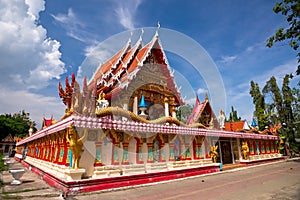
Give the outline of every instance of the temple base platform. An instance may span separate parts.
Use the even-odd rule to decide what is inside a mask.
[[[246,165],[247,166],[251,165],[262,164],[277,161],[282,160],[285,158],[281,155],[283,154],[265,154],[261,155],[257,155],[249,156],[249,160],[240,159],[240,164]]]
[[[38,175],[51,186],[57,188],[62,191],[63,195],[66,196],[82,193],[102,190],[125,187],[164,181],[212,173],[220,171],[220,163],[213,163],[209,160],[189,161],[177,161],[173,163],[149,163],[146,165],[141,164],[139,165],[104,166],[96,167],[92,177],[82,177],[83,171],[85,169],[78,169],[78,174],[71,174],[76,172],[76,169],[72,170],[66,167],[29,157],[24,160],[16,157],[22,164],[30,170]]]

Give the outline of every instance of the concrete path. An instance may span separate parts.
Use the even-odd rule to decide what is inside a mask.
[[[0,179],[3,180],[4,187],[1,188],[1,198],[4,199],[35,199],[33,198],[40,199],[49,198],[54,200],[55,199],[61,199],[63,198],[58,198],[60,196],[60,192],[57,190],[51,187],[46,183],[38,177],[38,176],[27,169],[20,163],[16,161],[12,165],[11,169],[25,169],[25,173],[24,174],[21,178],[22,184],[18,185],[11,185],[10,183],[14,180],[12,176],[9,172],[10,171],[3,171],[0,176],[1,176]],[[10,161],[14,161],[13,157],[12,159],[11,157]]]

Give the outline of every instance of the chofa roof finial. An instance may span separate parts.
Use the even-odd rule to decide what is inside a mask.
[[[140,39],[141,41],[144,33],[144,29],[142,28],[141,30]]]
[[[208,91],[206,94],[205,100],[208,101],[209,100],[208,95]]]
[[[157,27],[156,31],[155,36],[158,37],[158,31],[160,28],[160,22],[158,20]]]

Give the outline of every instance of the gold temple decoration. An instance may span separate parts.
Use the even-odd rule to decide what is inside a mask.
[[[248,160],[249,158],[249,150],[248,143],[245,141],[243,141],[242,144],[242,149],[243,159]]]
[[[80,139],[77,132],[72,123],[68,129],[67,128],[67,133],[66,138],[68,143],[69,141],[69,146],[72,151],[72,168],[74,169],[78,169],[80,157],[81,155],[83,143],[81,142],[86,138],[87,134],[87,129],[84,129],[84,134]]]
[[[218,151],[217,153],[218,145],[214,145],[216,146],[211,146],[211,151],[209,153],[213,161],[213,163],[216,163],[217,161]]]

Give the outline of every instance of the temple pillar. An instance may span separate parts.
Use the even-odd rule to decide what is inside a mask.
[[[169,143],[169,161],[175,161],[175,157],[174,150],[175,145],[172,141],[172,143]]]
[[[165,112],[165,116],[168,117],[169,115],[169,108],[168,99],[166,96],[164,100]]]
[[[138,97],[136,96],[134,97],[133,108],[133,113],[136,115],[138,115]]]
[[[240,161],[242,158],[241,151],[240,138],[237,138],[237,145],[238,149],[239,159]]]
[[[232,159],[232,163],[235,164],[234,152],[233,145],[232,138],[230,138],[230,143],[231,153]]]
[[[223,163],[222,155],[221,146],[220,140],[218,140],[218,148],[220,160],[220,163]]]
[[[209,138],[208,136],[206,141],[205,139],[205,149],[204,147],[205,151],[205,155],[204,153],[205,157],[205,158],[209,158],[210,159],[211,158],[210,154],[211,148],[210,147],[211,145],[209,140],[211,139]]]
[[[148,147],[147,143],[143,142],[142,147],[142,159],[144,164],[146,164],[148,159]]]

